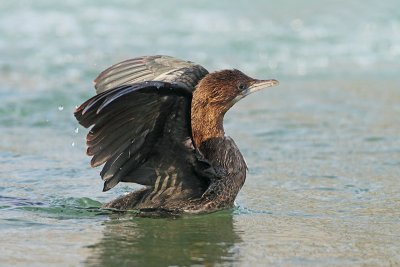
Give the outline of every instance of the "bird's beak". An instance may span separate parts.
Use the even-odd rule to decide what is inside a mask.
[[[278,81],[274,79],[269,79],[271,80],[255,80],[255,82],[251,85],[250,85],[246,91],[246,95],[250,94],[268,87],[271,87],[279,84],[279,82]]]
[[[279,84],[279,82],[278,81],[274,79],[266,80],[257,80],[255,79],[253,83],[245,90],[243,91],[234,98],[232,102],[232,105],[237,102],[241,99],[250,94],[268,87],[271,87]]]

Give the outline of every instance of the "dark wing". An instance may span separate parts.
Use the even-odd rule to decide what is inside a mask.
[[[93,125],[87,137],[87,154],[92,156],[91,165],[95,167],[105,163],[100,175],[104,181],[104,192],[110,189],[120,182],[133,182],[154,187],[158,190],[176,187],[199,194],[207,187],[209,182],[205,176],[201,177],[200,172],[196,172],[197,168],[203,170],[211,167],[206,163],[197,159],[192,143],[190,129],[190,115],[191,93],[185,88],[169,83],[152,81],[122,86],[101,93],[85,102],[76,110],[75,115],[80,124],[87,128]]]
[[[183,87],[193,90],[198,81],[208,73],[208,71],[199,65],[189,61],[185,61],[168,56],[160,55],[155,56],[146,56],[130,59],[116,64],[103,71],[94,81],[97,94],[121,85],[131,84],[139,82],[152,80],[159,81],[163,81],[181,85]]]
[[[80,124],[87,128],[93,125],[87,137],[87,154],[93,156],[91,163],[93,167],[105,164],[101,173],[104,182],[104,191],[108,190],[113,187],[119,182],[132,182],[153,187],[155,195],[169,188],[178,188],[182,192],[192,196],[202,194],[209,183],[209,179],[214,173],[213,168],[207,162],[200,159],[194,150],[191,137],[190,114],[191,97],[194,86],[207,72],[204,68],[192,63],[180,69],[174,68],[159,75],[170,78],[174,83],[154,81],[141,82],[130,85],[122,85],[126,81],[115,77],[113,84],[119,87],[105,90],[84,103],[76,110],[75,115]],[[95,80],[104,85],[104,81],[108,79],[106,73],[111,73],[111,78],[116,73],[112,71],[122,66],[118,64],[104,72]],[[146,61],[157,59],[157,57],[146,57]],[[131,61],[136,63],[136,58]]]

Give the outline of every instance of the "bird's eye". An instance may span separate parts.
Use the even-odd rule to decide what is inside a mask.
[[[245,90],[247,87],[245,83],[241,83],[238,85],[238,89],[241,91]]]

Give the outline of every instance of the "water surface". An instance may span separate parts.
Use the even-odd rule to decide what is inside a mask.
[[[400,264],[400,78],[400,9],[397,1],[277,1],[235,1],[204,1],[195,3],[183,1],[73,1],[55,2],[46,0],[32,1],[16,0],[0,4],[0,199],[0,265],[9,266],[200,266],[387,266]],[[250,96],[235,106],[226,116],[225,131],[236,140],[249,165],[248,179],[238,197],[235,209],[202,216],[156,219],[137,218],[134,214],[113,214],[101,209],[101,204],[138,186],[122,184],[103,194],[98,169],[91,169],[85,151],[85,130],[77,124],[72,114],[76,106],[94,94],[91,81],[104,68],[121,60],[147,54],[166,54],[198,62],[211,71],[224,68],[237,68],[255,77],[280,79],[280,86]]]

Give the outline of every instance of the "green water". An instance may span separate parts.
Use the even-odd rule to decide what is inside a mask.
[[[287,1],[164,1],[16,1],[0,2],[0,266],[299,266],[393,266],[400,265],[400,26],[400,4],[396,1]],[[85,130],[77,124],[72,114],[76,106],[94,94],[91,81],[104,68],[123,59],[149,54],[166,54],[198,62],[211,71],[226,68],[237,68],[254,77],[279,79],[281,85],[250,96],[236,105],[226,116],[225,130],[238,144],[249,166],[248,180],[238,196],[236,209],[206,215],[159,219],[137,218],[134,213],[116,214],[101,209],[101,204],[138,187],[134,185],[121,184],[109,192],[103,193],[98,169],[91,169],[85,151]]]

